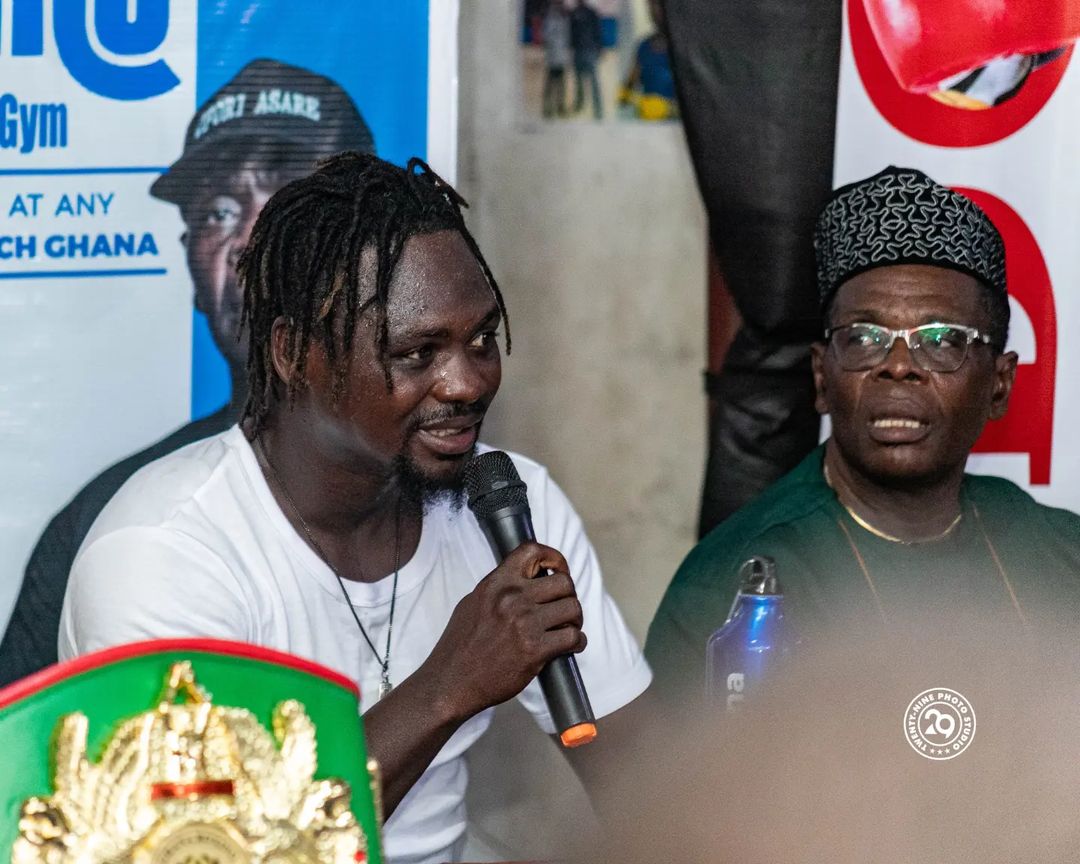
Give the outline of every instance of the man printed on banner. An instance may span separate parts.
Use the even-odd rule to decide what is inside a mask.
[[[900,86],[909,92],[925,93],[950,106],[973,110],[994,108],[1017,95],[1033,72],[1061,58],[1080,34],[1080,0],[1011,0],[991,5],[975,0],[862,0],[878,43],[888,65]],[[919,21],[919,27],[911,28],[910,21]]]
[[[247,397],[247,340],[239,337],[242,300],[236,273],[237,258],[248,240],[253,223],[269,197],[288,182],[311,171],[317,159],[345,149],[375,152],[372,134],[351,98],[335,81],[312,72],[267,58],[248,63],[200,107],[188,125],[181,157],[149,188],[152,196],[178,206],[186,227],[183,240],[194,287],[194,306],[206,316],[215,343],[227,362],[232,386],[230,402],[211,415],[189,423],[148,448],[122,460],[91,480],[50,522],[32,552],[0,652],[0,686],[19,679],[57,661],[57,640],[60,612],[71,566],[79,547],[99,512],[125,481],[141,467],[185,445],[220,432],[234,424]]]

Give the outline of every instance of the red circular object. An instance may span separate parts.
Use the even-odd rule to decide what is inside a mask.
[[[847,7],[851,43],[855,61],[863,84],[877,110],[898,131],[920,142],[943,147],[973,147],[997,142],[1018,131],[1038,114],[1058,86],[1072,57],[1073,47],[1069,47],[1063,56],[1032,73],[1015,96],[998,106],[984,110],[970,110],[948,106],[927,95],[912,93],[902,89],[888,67],[871,28],[862,0],[848,0]]]

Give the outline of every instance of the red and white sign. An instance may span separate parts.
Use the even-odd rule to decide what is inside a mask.
[[[846,0],[844,40],[841,63],[834,179],[837,186],[872,175],[890,164],[917,168],[977,201],[1001,232],[1006,246],[1008,282],[1013,314],[1009,345],[1021,358],[1008,416],[988,425],[970,460],[969,470],[1009,477],[1045,503],[1080,511],[1080,459],[1072,451],[1069,430],[1080,424],[1080,392],[1069,383],[1080,380],[1080,335],[1058,326],[1080,321],[1080,161],[1075,156],[1080,127],[1080,62],[1073,62],[1073,44],[1080,33],[1080,0]]]

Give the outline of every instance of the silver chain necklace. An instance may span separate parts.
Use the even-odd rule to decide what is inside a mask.
[[[265,466],[300,524],[309,543],[337,579],[346,603],[365,641],[374,655],[381,668],[381,677],[378,695],[380,700],[390,693],[393,688],[389,675],[392,630],[398,582],[400,554],[401,500],[398,496],[395,512],[395,547],[393,587],[388,622],[385,655],[380,658],[379,653],[359,618],[349,596],[342,577],[316,539],[303,517],[280,476],[270,461],[258,436],[254,440],[254,448],[260,463]]]

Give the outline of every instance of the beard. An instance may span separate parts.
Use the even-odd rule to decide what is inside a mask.
[[[437,412],[430,412],[413,419],[406,437],[406,444],[393,461],[393,473],[405,499],[421,506],[425,513],[437,506],[447,504],[455,514],[462,509],[466,501],[464,480],[465,468],[476,454],[476,444],[465,454],[442,459],[451,470],[434,474],[425,470],[409,455],[407,447],[408,441],[425,423],[459,417],[479,415],[481,419],[477,423],[477,442],[482,426],[482,420],[490,403],[489,399],[474,404],[454,403]]]
[[[393,467],[398,486],[405,500],[420,505],[425,515],[437,506],[447,504],[455,514],[462,509],[466,500],[464,481],[464,469],[475,455],[475,445],[468,453],[453,460],[459,463],[452,474],[434,476],[426,472],[406,453],[399,454],[394,460]]]

